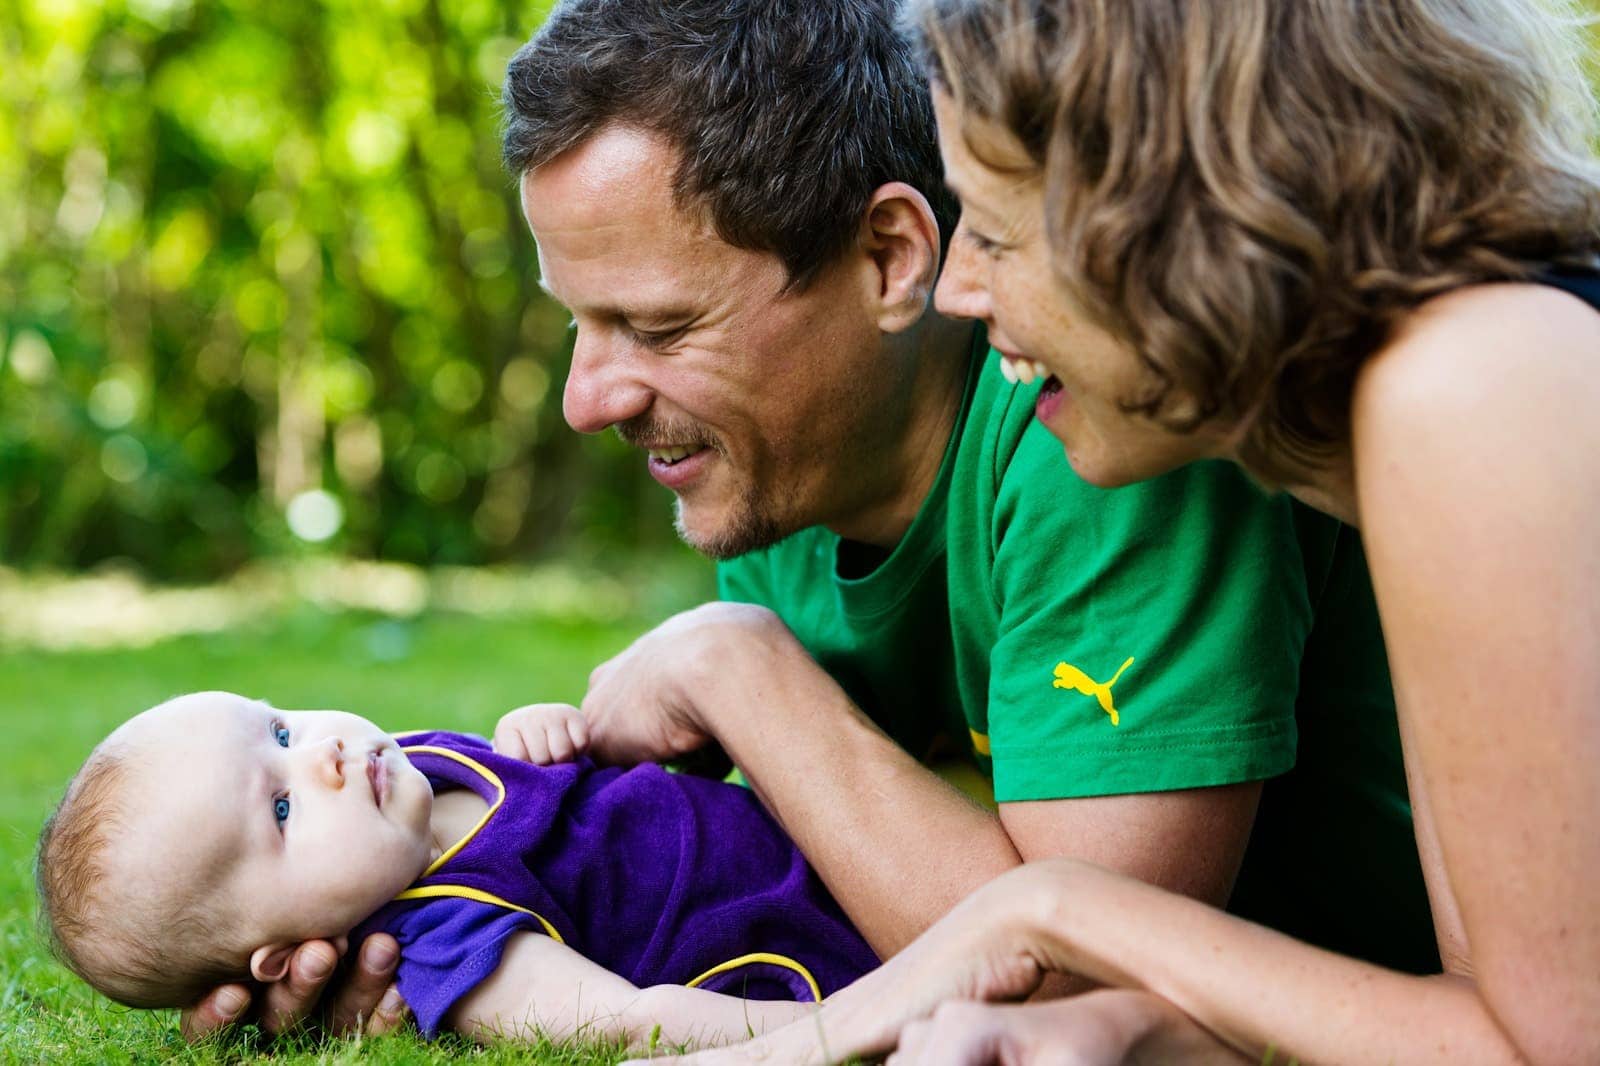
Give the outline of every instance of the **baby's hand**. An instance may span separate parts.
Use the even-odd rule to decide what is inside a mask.
[[[588,726],[581,710],[568,704],[546,703],[521,707],[503,716],[495,729],[492,746],[499,753],[538,765],[570,761],[587,750],[589,742]]]

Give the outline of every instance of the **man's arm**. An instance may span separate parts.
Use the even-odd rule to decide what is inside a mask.
[[[770,611],[746,605],[712,604],[669,621],[594,674],[585,704],[594,752],[605,758],[671,757],[713,737],[722,743],[764,803],[800,848],[879,955],[891,956],[977,887],[1027,859],[1074,855],[1216,904],[1225,901],[1249,832],[1258,786],[1248,785],[1167,793],[1007,804],[998,815],[979,806],[921,765],[873,725]]]
[[[604,1040],[621,1040],[635,1050],[674,1049],[685,1045],[712,1046],[745,1039],[789,1023],[816,1009],[814,1004],[744,1000],[696,988],[665,985],[643,989],[590,961],[566,945],[537,933],[519,932],[508,941],[498,969],[454,1006],[446,1018],[446,1026],[478,1040],[589,1037]]]

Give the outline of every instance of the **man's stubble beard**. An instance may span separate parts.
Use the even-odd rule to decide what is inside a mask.
[[[680,497],[674,501],[674,526],[679,537],[695,551],[715,561],[725,561],[775,544],[798,530],[799,526],[788,527],[779,521],[770,498],[752,484],[742,492],[731,516],[718,530],[707,536],[697,536],[686,528],[684,520],[684,503]]]

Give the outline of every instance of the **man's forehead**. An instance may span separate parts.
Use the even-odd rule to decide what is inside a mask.
[[[680,153],[661,135],[627,126],[612,124],[523,175],[521,189],[524,210],[535,229],[570,228],[599,229],[641,220],[693,222],[697,221],[674,202],[673,185]]]

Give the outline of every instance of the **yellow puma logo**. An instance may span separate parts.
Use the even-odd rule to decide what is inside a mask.
[[[1119,715],[1114,703],[1111,690],[1124,671],[1136,660],[1130,656],[1106,683],[1096,682],[1081,670],[1064,661],[1057,664],[1054,671],[1053,687],[1074,690],[1086,696],[1094,697],[1109,716],[1112,726],[1119,726]]]

